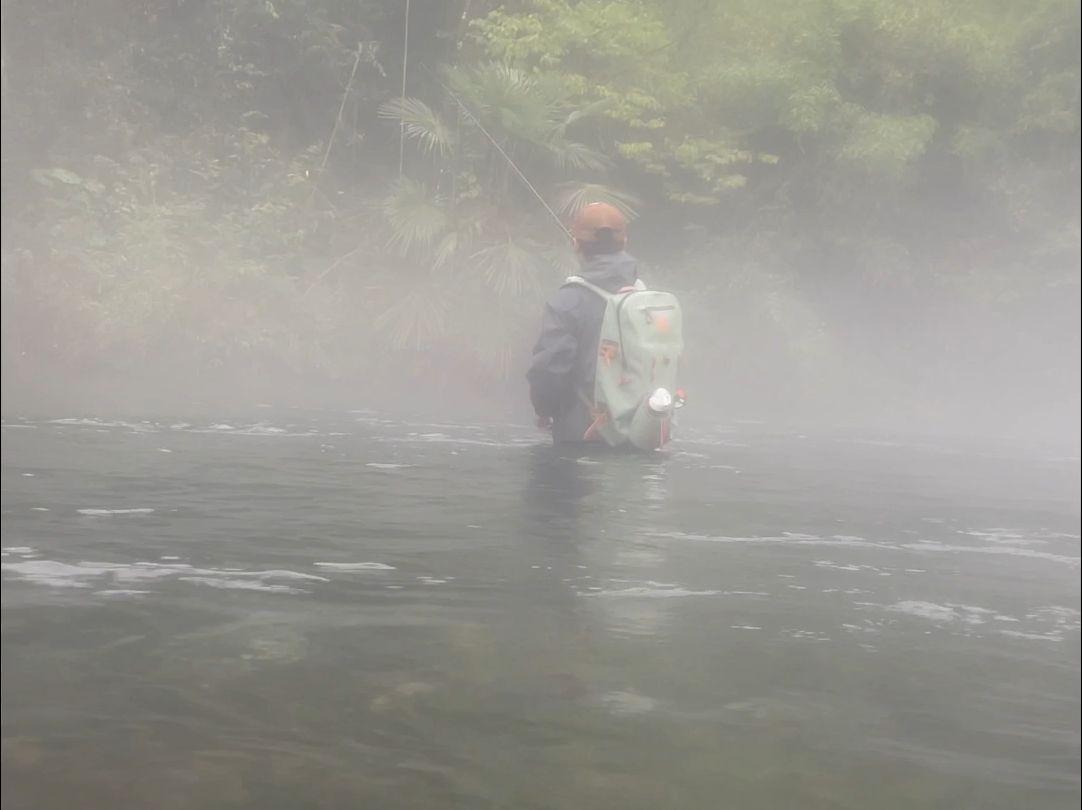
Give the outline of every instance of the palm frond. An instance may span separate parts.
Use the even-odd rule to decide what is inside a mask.
[[[566,131],[567,128],[582,120],[595,116],[603,112],[613,104],[613,99],[609,98],[603,98],[579,108],[572,110],[561,124],[561,133]]]
[[[432,262],[433,270],[443,270],[454,265],[456,259],[472,247],[481,236],[487,218],[482,210],[467,207],[459,210],[453,223],[448,223],[451,228],[436,244],[433,251]]]
[[[421,149],[427,154],[438,153],[443,157],[452,153],[456,142],[454,130],[442,118],[438,113],[422,101],[415,98],[407,97],[389,100],[379,107],[379,116],[385,119],[399,121],[403,126],[406,137],[418,143]]]
[[[469,68],[452,67],[445,71],[445,77],[450,87],[469,107],[474,114],[486,117],[493,111],[513,106],[521,99],[533,97],[537,82],[524,71],[499,62],[489,62]]]
[[[559,111],[548,88],[526,72],[500,63],[486,63],[469,69],[453,68],[446,73],[451,88],[467,107],[469,111],[494,137],[508,136],[515,140],[542,144],[553,130]]]
[[[383,212],[391,228],[391,235],[387,245],[396,249],[404,255],[416,246],[427,247],[447,228],[447,217],[442,198],[437,195],[432,195],[424,185],[403,177],[394,186],[391,193],[384,201]]]
[[[375,320],[375,328],[398,350],[409,348],[419,351],[434,343],[446,333],[447,328],[448,300],[444,290],[429,278],[406,291]]]
[[[566,89],[558,82],[541,80],[522,70],[495,61],[470,68],[451,68],[446,72],[447,82],[469,112],[493,137],[510,139],[512,143],[527,144],[549,163],[561,170],[567,169],[600,171],[609,167],[610,163],[601,153],[567,137],[566,133],[569,126],[604,109],[610,102],[606,99],[569,112]]]
[[[556,168],[563,170],[569,167],[578,170],[603,171],[611,166],[610,161],[602,154],[581,143],[566,140],[561,137],[552,137],[543,144],[549,156]]]
[[[452,265],[459,251],[462,240],[458,231],[451,231],[443,236],[436,245],[433,252],[432,263],[433,270],[442,270]]]
[[[542,257],[547,265],[552,268],[553,275],[564,278],[577,274],[580,270],[579,259],[568,244],[557,247],[552,247],[543,251]]]
[[[510,237],[477,251],[471,258],[483,275],[490,288],[499,295],[518,296],[537,291],[539,287],[539,272],[541,264],[536,253],[528,250],[526,246]]]

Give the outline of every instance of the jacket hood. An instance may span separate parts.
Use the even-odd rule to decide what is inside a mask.
[[[635,283],[638,277],[636,260],[626,252],[622,251],[614,254],[600,254],[583,259],[580,274],[585,280],[589,282],[612,292],[616,292]]]

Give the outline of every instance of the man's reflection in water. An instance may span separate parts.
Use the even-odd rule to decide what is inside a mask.
[[[537,448],[531,456],[527,488],[522,501],[526,553],[543,561],[544,571],[564,588],[553,586],[549,597],[572,600],[579,624],[619,635],[651,635],[661,630],[673,606],[655,597],[668,560],[658,534],[666,530],[672,503],[666,455],[593,450],[589,455],[560,448]]]
[[[578,456],[550,446],[530,449],[520,507],[516,556],[525,566],[516,579],[518,586],[508,595],[514,607],[516,642],[521,643],[524,660],[529,660],[527,678],[541,678],[540,690],[575,699],[587,688],[593,629],[587,620],[588,610],[581,595],[593,581],[583,553],[603,524],[604,508],[598,501],[595,467],[585,463]]]
[[[536,538],[542,548],[551,551],[549,544],[559,544],[567,551],[567,546],[578,542],[580,520],[598,512],[598,505],[592,498],[598,490],[597,483],[589,474],[592,469],[591,460],[583,454],[557,448],[542,446],[531,449],[528,461],[527,485],[523,495],[523,522],[528,536]]]
[[[638,635],[655,633],[664,617],[659,615],[663,600],[610,597],[609,593],[636,586],[628,580],[654,580],[663,558],[653,542],[642,536],[656,512],[658,491],[663,489],[664,465],[655,457],[592,451],[590,455],[561,448],[540,447],[530,450],[521,507],[515,558],[524,561],[525,568],[515,576],[516,585],[508,595],[525,656],[536,659],[538,670],[549,670],[571,688],[593,691],[605,687],[595,681],[606,680],[598,668],[599,657],[614,631],[620,635]]]

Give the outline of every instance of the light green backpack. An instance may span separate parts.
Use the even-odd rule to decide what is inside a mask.
[[[591,409],[594,420],[583,439],[602,438],[609,446],[617,447],[630,444],[645,451],[663,447],[670,439],[673,411],[683,405],[683,392],[677,388],[679,365],[683,349],[681,308],[676,297],[670,293],[646,289],[642,282],[613,294],[577,276],[571,276],[566,283],[583,286],[602,298],[606,304],[597,353],[597,367],[593,396],[582,390],[579,394]]]

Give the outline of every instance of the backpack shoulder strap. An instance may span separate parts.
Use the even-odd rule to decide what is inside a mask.
[[[647,289],[646,285],[640,280],[637,280],[632,286],[621,289],[618,293],[612,293],[588,281],[580,276],[570,276],[565,281],[564,286],[568,285],[581,286],[593,292],[607,302],[629,292],[636,291],[643,291]]]
[[[565,281],[564,286],[579,286],[589,290],[594,293],[607,302],[614,298],[613,294],[579,276],[570,276]]]

